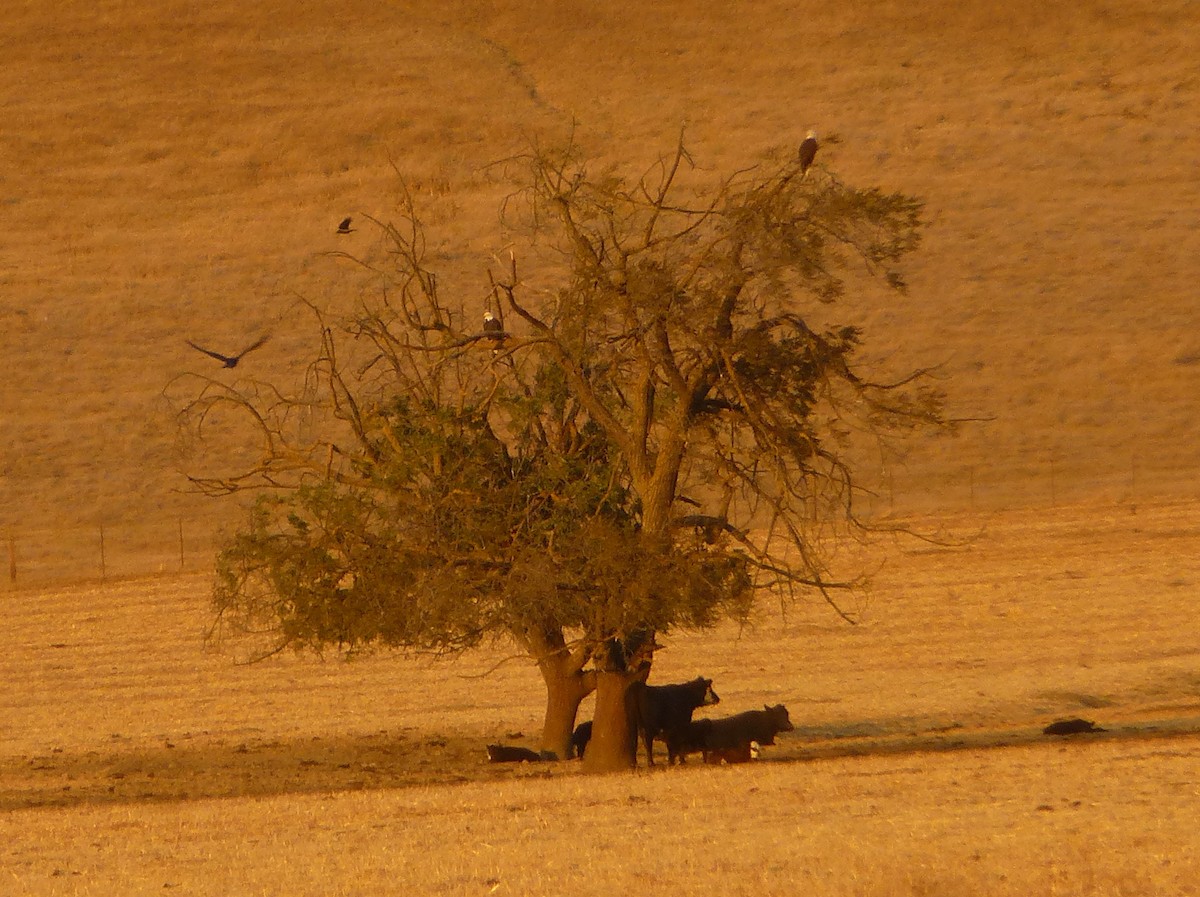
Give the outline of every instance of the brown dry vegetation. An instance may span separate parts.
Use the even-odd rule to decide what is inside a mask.
[[[201,577],[21,594],[10,606],[0,660],[0,862],[12,894],[158,894],[167,885],[189,894],[566,893],[597,896],[652,885],[683,894],[792,892],[888,895],[1197,894],[1200,846],[1194,823],[1200,800],[1200,655],[1190,621],[1200,569],[1200,508],[1193,504],[1108,513],[1094,509],[1003,515],[967,543],[946,548],[891,546],[862,626],[845,627],[815,603],[784,617],[765,609],[753,629],[674,638],[657,663],[656,676],[676,681],[702,671],[716,678],[724,713],[784,700],[797,727],[750,767],[663,769],[630,777],[582,777],[576,763],[499,766],[484,763],[483,745],[493,740],[534,745],[542,703],[538,673],[500,647],[452,665],[382,655],[345,663],[284,656],[249,667],[201,649],[206,581]],[[1107,733],[1062,739],[1039,734],[1047,721],[1078,714],[1100,721]]]
[[[1200,170],[1193,142],[1200,116],[1200,15],[1192,2],[756,4],[752,12],[690,1],[623,4],[283,3],[107,2],[5,5],[0,35],[5,126],[0,148],[0,358],[4,359],[0,472],[0,526],[49,542],[56,526],[188,518],[207,531],[224,511],[179,490],[172,425],[159,393],[173,375],[216,365],[185,346],[185,336],[230,352],[270,329],[276,338],[252,357],[251,373],[287,383],[310,357],[312,330],[295,308],[295,292],[322,301],[349,272],[322,254],[335,248],[365,251],[375,238],[362,215],[390,216],[397,196],[392,162],[409,179],[431,229],[435,264],[451,289],[484,302],[488,254],[506,244],[496,214],[505,186],[489,179],[484,166],[522,147],[525,134],[563,134],[574,117],[588,149],[639,169],[671,146],[683,124],[698,161],[726,171],[770,147],[793,147],[809,126],[842,139],[819,157],[847,180],[925,197],[932,226],[912,271],[910,296],[849,300],[843,317],[865,326],[870,351],[899,367],[942,363],[957,415],[995,417],[954,439],[917,447],[890,472],[901,508],[1004,507],[1051,500],[1050,464],[1057,501],[1194,495],[1200,428],[1194,400],[1200,360],[1194,284],[1200,281]],[[332,232],[344,214],[358,215],[359,231],[345,239]]]
[[[447,288],[484,299],[487,255],[505,244],[487,163],[520,148],[524,133],[562,133],[576,117],[582,142],[601,156],[642,167],[684,126],[698,160],[724,170],[816,128],[828,140],[818,160],[849,180],[924,196],[932,224],[903,297],[856,296],[843,307],[883,365],[941,364],[956,415],[994,417],[874,472],[879,507],[972,541],[949,548],[904,542],[879,546],[870,563],[883,563],[863,626],[840,626],[818,604],[782,619],[766,609],[757,630],[672,639],[655,668],[661,681],[712,674],[729,711],[784,700],[798,726],[756,766],[584,780],[568,765],[500,769],[480,763],[486,741],[532,742],[542,703],[536,671],[503,659],[503,647],[452,666],[378,656],[346,664],[287,657],[249,668],[203,650],[205,576],[7,594],[0,682],[0,894],[185,894],[606,893],[649,887],[679,894],[1194,894],[1200,865],[1200,661],[1194,627],[1198,566],[1200,187],[1200,11],[1193,2],[968,3],[581,3],[531,4],[73,1],[0,7],[0,226],[0,530],[55,577],[92,575],[94,563],[53,561],[106,525],[186,519],[200,544],[230,509],[183,493],[163,385],[181,370],[211,370],[183,338],[231,351],[272,330],[274,339],[245,362],[255,375],[285,380],[301,372],[312,342],[294,299],[346,297],[348,272],[322,253],[374,244],[363,216],[389,217],[396,201],[394,161],[423,205]],[[1047,740],[1036,733],[1053,717],[1098,718],[1111,732],[1089,740]],[[171,566],[172,554],[147,542],[132,570]],[[361,226],[349,239],[332,234],[347,213]]]

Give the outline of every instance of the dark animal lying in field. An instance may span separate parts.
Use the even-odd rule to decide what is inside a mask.
[[[592,735],[592,721],[589,720],[578,725],[573,732],[571,739],[572,756],[582,759]]]
[[[493,763],[528,762],[537,762],[544,759],[538,752],[522,747],[493,744],[486,747],[488,760]]]
[[[1090,721],[1078,718],[1055,721],[1043,729],[1043,733],[1049,735],[1068,735],[1086,733],[1097,733],[1107,731]]]
[[[688,753],[702,752],[705,762],[721,762],[723,756],[726,762],[745,762],[753,753],[753,745],[774,745],[777,733],[794,730],[786,708],[781,705],[765,706],[763,710],[747,711],[727,718],[698,720],[670,733],[667,738],[669,752],[682,763]],[[716,754],[717,760],[709,759]]]
[[[715,765],[745,763],[757,759],[759,755],[759,746],[757,742],[752,741],[733,748],[723,748],[706,751],[703,758],[705,763]]]
[[[720,700],[712,687],[712,680],[700,676],[690,682],[665,686],[635,685],[638,717],[637,723],[646,752],[648,764],[653,767],[653,739],[660,737],[668,742],[668,762],[674,762],[676,758],[671,749],[669,734],[685,729],[691,722],[693,713],[698,707],[717,704]]]

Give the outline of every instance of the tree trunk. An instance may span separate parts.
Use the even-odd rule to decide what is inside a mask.
[[[635,485],[642,502],[642,533],[649,536],[660,536],[670,531],[671,513],[676,498],[679,474],[686,445],[685,421],[678,421],[675,428],[664,434],[652,474],[648,479]]]
[[[568,655],[556,655],[539,661],[539,667],[546,685],[547,699],[540,749],[544,752],[551,752],[560,760],[570,759],[572,755],[571,740],[580,703],[595,687],[595,674],[591,672],[585,673],[577,669]]]
[[[604,772],[623,771],[636,767],[636,713],[631,685],[641,677],[627,672],[601,671],[596,674],[596,706],[591,739],[584,758],[584,769],[589,772]]]
[[[583,699],[595,689],[595,673],[582,669],[589,657],[580,647],[573,650],[568,647],[562,628],[551,623],[546,623],[541,626],[523,630],[514,630],[513,634],[529,653],[539,667],[547,692],[546,708],[540,750],[552,753],[562,761],[571,758],[571,740],[579,705]]]

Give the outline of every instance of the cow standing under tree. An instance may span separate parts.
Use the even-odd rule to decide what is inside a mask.
[[[712,680],[698,677],[690,682],[675,685],[655,686],[640,684],[634,686],[636,690],[637,725],[646,751],[648,766],[654,766],[653,742],[656,737],[662,737],[668,744],[668,763],[674,763],[676,758],[671,746],[672,734],[686,728],[692,721],[693,713],[698,707],[716,705],[721,700],[712,687]]]
[[[588,720],[578,725],[573,732],[571,739],[571,751],[569,756],[580,759],[584,758],[587,746],[591,739],[592,733],[592,721]]]

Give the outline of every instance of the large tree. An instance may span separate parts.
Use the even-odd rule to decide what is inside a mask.
[[[209,492],[275,487],[219,556],[216,604],[222,621],[271,634],[273,648],[383,645],[458,651],[498,635],[511,636],[537,661],[548,688],[542,747],[564,756],[579,702],[594,687],[598,696],[589,765],[599,771],[634,763],[629,688],[646,677],[659,638],[678,627],[705,627],[725,616],[746,616],[754,597],[817,594],[848,618],[836,595],[855,581],[827,569],[829,539],[864,530],[850,461],[858,448],[946,422],[920,370],[886,383],[859,369],[860,329],[827,321],[848,285],[872,281],[903,290],[898,264],[918,245],[921,205],[911,197],[849,187],[818,168],[803,174],[799,158],[768,160],[719,178],[698,170],[681,144],[639,177],[611,168],[594,171],[575,147],[531,150],[506,162],[518,186],[501,215],[527,246],[490,274],[490,292],[474,304],[442,296],[416,210],[407,198],[399,222],[380,223],[389,252],[380,260],[358,259],[376,278],[349,316],[333,319],[312,303],[323,337],[303,394],[289,398],[263,384],[205,382],[183,413],[198,429],[220,408],[246,412],[263,434],[262,456],[230,476],[195,478]],[[485,304],[499,323],[482,329]],[[522,278],[533,268],[537,289]]]

